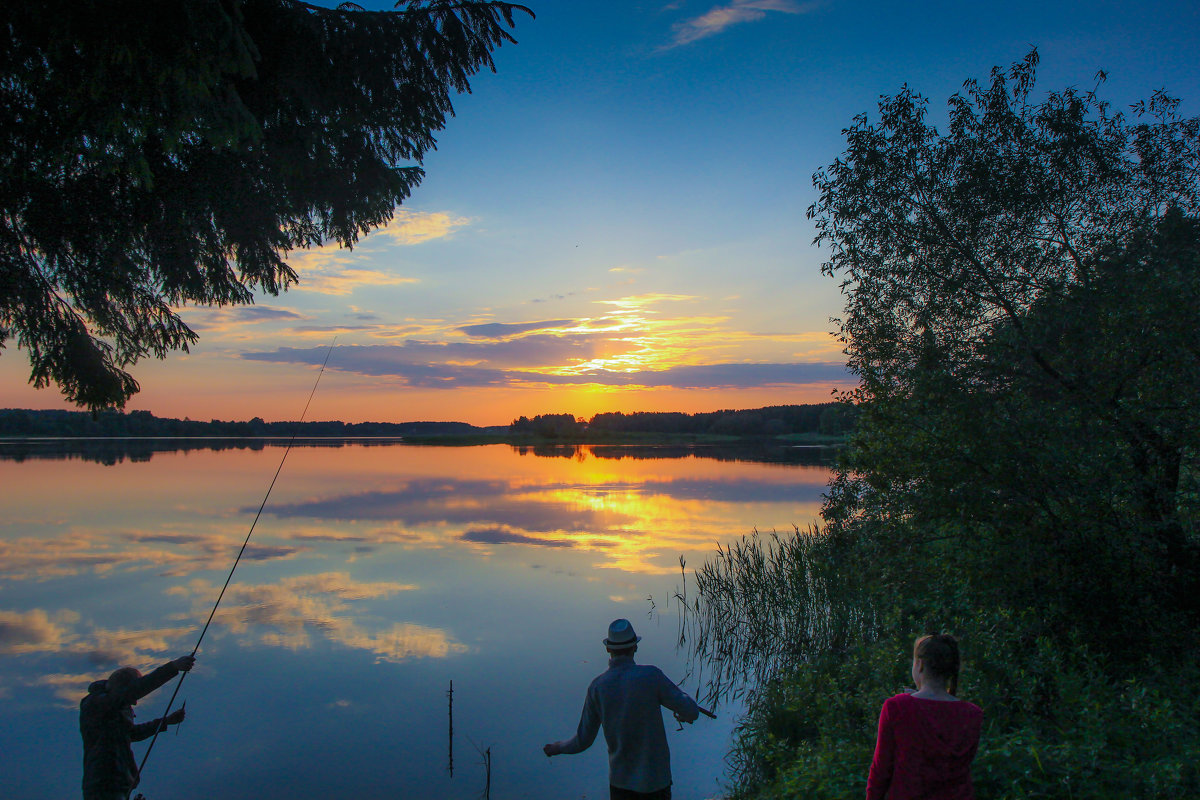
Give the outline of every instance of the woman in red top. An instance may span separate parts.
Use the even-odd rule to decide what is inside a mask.
[[[960,664],[957,641],[952,635],[940,634],[920,637],[914,647],[912,674],[917,689],[885,700],[880,716],[876,748],[867,783],[866,800],[974,800],[970,773],[970,765],[976,753],[981,731],[982,711],[978,706],[958,699],[955,695]]]

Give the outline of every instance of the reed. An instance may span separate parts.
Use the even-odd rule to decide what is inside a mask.
[[[815,524],[802,532],[797,526],[791,536],[755,531],[728,546],[717,545],[717,554],[694,572],[696,595],[688,600],[686,579],[674,596],[681,609],[678,645],[689,652],[691,672],[703,688],[705,700],[716,703],[725,698],[737,699],[782,673],[822,653],[837,652],[876,633],[879,615],[867,592],[861,591],[864,574],[840,554],[838,545]]]

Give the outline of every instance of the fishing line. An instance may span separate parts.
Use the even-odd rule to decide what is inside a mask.
[[[245,550],[283,467],[289,453],[300,430],[300,425],[304,420],[337,339],[336,335],[329,347],[296,428],[289,442],[237,556],[191,654],[193,658],[197,652]],[[166,728],[166,723],[159,725],[150,742],[139,766],[137,775],[139,779],[160,732]],[[182,684],[189,672],[180,672],[180,678],[164,712],[163,719],[168,715]]]

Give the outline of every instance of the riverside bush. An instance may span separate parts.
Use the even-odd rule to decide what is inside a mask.
[[[823,528],[795,541],[743,542],[698,572],[692,644],[724,680],[716,690],[748,686],[749,712],[734,753],[735,797],[861,797],[868,770],[879,708],[907,679],[910,649],[916,634],[948,631],[960,639],[965,662],[960,694],[983,708],[986,720],[973,774],[981,798],[1198,798],[1200,606],[1200,514],[1196,482],[1200,436],[1200,117],[1182,118],[1178,100],[1159,90],[1127,117],[1092,89],[1035,94],[1037,51],[1007,69],[995,68],[987,85],[971,79],[948,102],[950,125],[939,131],[930,121],[928,100],[907,86],[845,129],[847,151],[813,178],[820,197],[808,210],[827,254],[822,272],[839,279],[846,304],[837,331],[858,386],[841,397],[856,406],[856,424],[825,499]]]
[[[1046,636],[1032,638],[1025,633],[1032,626],[1023,614],[993,611],[960,617],[950,628],[961,633],[964,661],[959,696],[984,708],[984,731],[972,772],[978,798],[1063,798],[1175,798],[1197,796],[1200,758],[1200,701],[1193,688],[1200,685],[1200,671],[1194,658],[1163,664],[1148,658],[1118,671],[1106,658],[1089,651],[1076,637],[1062,642]],[[793,666],[754,689],[730,759],[734,777],[729,796],[738,800],[770,800],[801,797],[815,800],[863,796],[874,747],[877,719],[883,700],[908,686],[912,633],[897,626],[872,641],[861,642],[838,653],[826,651]],[[901,622],[895,614],[887,622]]]

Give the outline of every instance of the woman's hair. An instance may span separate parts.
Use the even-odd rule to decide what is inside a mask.
[[[949,634],[930,634],[918,638],[914,645],[913,658],[922,662],[931,674],[945,682],[947,690],[950,694],[956,694],[960,665],[960,658],[957,638]]]

